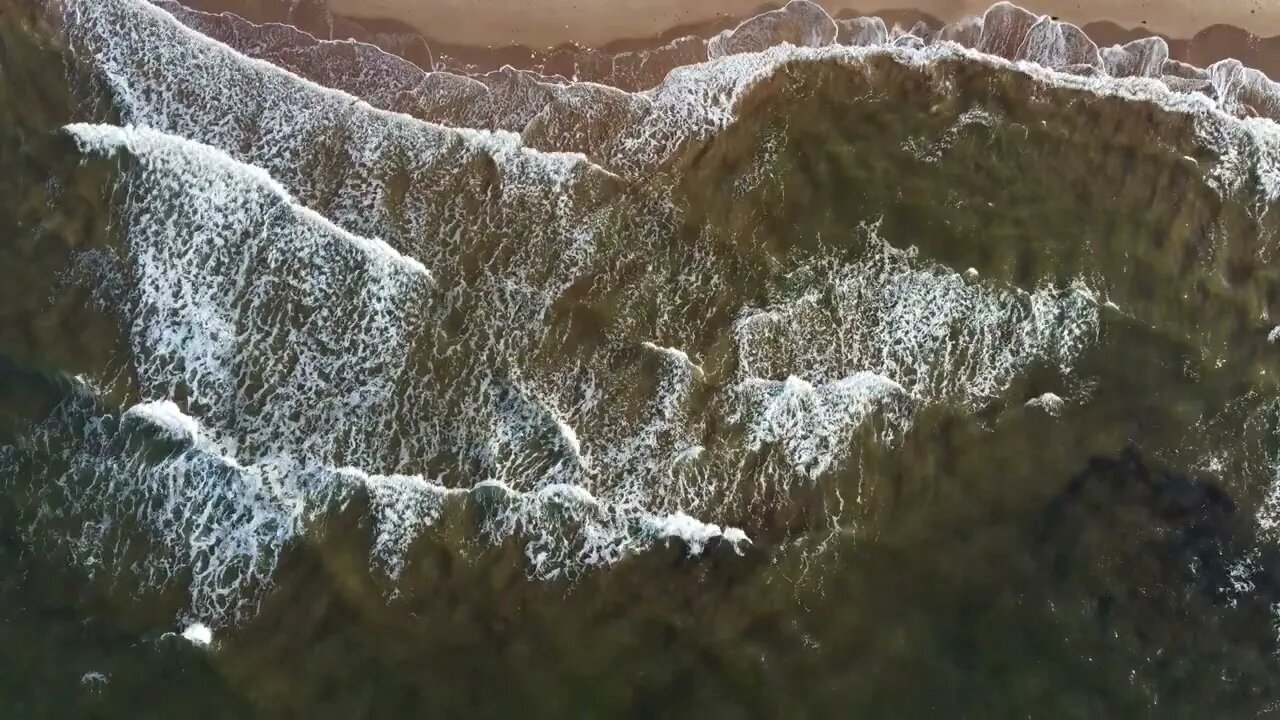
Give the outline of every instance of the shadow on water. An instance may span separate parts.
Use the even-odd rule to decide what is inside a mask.
[[[340,523],[315,544],[295,549],[258,617],[231,635],[214,663],[260,707],[337,717],[350,714],[391,715],[428,704],[442,713],[497,717],[533,702],[553,714],[640,717],[695,711],[715,717],[837,713],[977,717],[1025,715],[1053,717],[1218,711],[1235,717],[1261,707],[1275,692],[1273,549],[1253,550],[1257,530],[1216,481],[1162,470],[1129,449],[1117,456],[1093,458],[1071,479],[1045,474],[1041,490],[1022,507],[989,506],[948,518],[941,513],[874,538],[835,537],[817,569],[791,548],[754,549],[743,559],[721,550],[691,561],[677,545],[641,556],[574,584],[526,582],[515,543],[479,554],[446,540],[423,544],[396,600],[368,592],[378,581]],[[999,476],[1004,462],[985,462],[987,471]],[[1241,593],[1235,582],[1253,582],[1257,590]],[[1010,433],[995,431],[993,446]],[[496,677],[504,692],[490,691]]]

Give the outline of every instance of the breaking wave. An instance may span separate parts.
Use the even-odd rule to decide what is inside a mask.
[[[286,548],[349,507],[364,504],[374,525],[372,556],[395,579],[411,560],[412,545],[450,513],[470,514],[477,539],[521,542],[531,576],[548,579],[612,564],[672,537],[695,555],[718,543],[740,552],[816,527],[852,523],[840,491],[865,446],[892,447],[924,409],[946,406],[965,413],[1006,402],[1020,377],[1047,366],[1065,378],[1104,331],[1105,296],[1096,277],[1042,278],[1033,288],[959,271],[884,237],[875,223],[769,254],[747,236],[730,242],[700,222],[680,178],[706,147],[742,121],[752,96],[797,67],[861,68],[877,57],[929,74],[944,62],[974,63],[1022,73],[1049,87],[1153,105],[1187,119],[1215,160],[1205,177],[1223,195],[1252,191],[1260,214],[1278,197],[1276,132],[1265,77],[1230,62],[1200,70],[1172,62],[1156,40],[1100,50],[1074,28],[1006,5],[927,37],[892,33],[874,19],[835,22],[814,4],[798,0],[712,38],[676,41],[630,89],[509,69],[474,77],[415,66],[375,48],[140,0],[61,0],[65,39],[121,122],[92,117],[65,128],[88,163],[115,163],[119,258],[100,278],[127,343],[127,379],[92,377],[96,385],[125,384],[126,404],[112,406],[109,393],[82,386],[22,442],[0,455],[11,477],[46,476],[26,502],[33,537],[62,545],[90,570],[132,573],[151,585],[187,584],[192,612],[209,621],[230,620],[256,603]],[[921,158],[943,151],[968,124],[999,121],[970,113]],[[807,510],[793,523],[766,520],[793,502]],[[1029,404],[1059,412],[1063,399],[1046,392]],[[746,178],[733,192],[752,192],[759,179]]]

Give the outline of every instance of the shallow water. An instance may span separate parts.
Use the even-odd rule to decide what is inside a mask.
[[[739,48],[712,62],[679,68],[643,94],[510,73],[471,78],[413,70],[373,51],[234,24],[218,45],[141,0],[64,0],[55,6],[18,1],[0,10],[0,156],[6,167],[0,294],[0,477],[6,572],[0,602],[5,647],[0,696],[20,717],[559,716],[1252,716],[1277,698],[1277,349],[1272,345],[1275,123],[1148,79],[1080,78],[947,46]],[[307,73],[318,85],[237,50]]]

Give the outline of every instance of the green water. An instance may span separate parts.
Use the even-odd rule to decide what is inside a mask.
[[[46,447],[32,441],[34,424],[74,407],[75,374],[107,380],[92,410],[113,417],[141,398],[122,334],[86,259],[126,256],[118,208],[137,163],[83,159],[59,128],[70,120],[113,120],[31,2],[0,5],[0,335],[0,442],[16,448],[0,510],[0,704],[11,718],[286,717],[1253,717],[1279,700],[1274,603],[1280,602],[1280,558],[1257,520],[1274,472],[1280,351],[1265,341],[1280,295],[1271,261],[1276,219],[1259,208],[1253,183],[1224,194],[1206,184],[1207,157],[1186,118],[1142,104],[1045,87],[1020,74],[955,61],[917,69],[881,57],[851,70],[838,64],[793,64],[745,97],[733,127],[683,152],[676,167],[623,190],[606,245],[621,258],[597,281],[566,289],[548,320],[562,342],[535,346],[531,368],[607,356],[619,375],[649,376],[616,348],[675,318],[687,329],[682,350],[702,361],[710,387],[692,401],[714,454],[747,443],[712,398],[742,362],[729,331],[740,307],[802,307],[829,327],[842,327],[841,271],[885,264],[867,228],[932,272],[976,270],[984,287],[1033,289],[1082,277],[1115,306],[1100,307],[1095,341],[1083,343],[1068,370],[1048,356],[1034,358],[997,393],[950,393],[915,410],[905,430],[868,424],[848,439],[850,459],[815,483],[788,490],[756,479],[790,462],[785,447],[765,448],[724,478],[723,523],[746,528],[754,541],[739,554],[720,541],[695,558],[675,539],[571,579],[530,579],[523,537],[477,540],[485,508],[455,507],[410,546],[402,576],[392,581],[369,560],[376,533],[367,497],[358,496],[289,543],[253,613],[218,627],[208,650],[176,637],[190,601],[181,575],[162,587],[138,587],[137,547],[122,550],[121,570],[83,565],[65,543],[47,542],[29,531],[44,488],[65,475],[58,451],[87,441],[76,414]],[[771,330],[758,363],[777,381],[838,334],[807,335],[799,322]],[[644,251],[628,255],[630,211],[670,192],[681,212]],[[521,228],[480,240],[455,279],[473,280],[510,253]],[[146,460],[175,452],[163,438],[123,436],[115,441]],[[617,384],[624,413],[645,403],[653,379]],[[423,349],[420,370],[453,379],[473,358],[435,364]],[[1066,401],[1056,416],[1024,403],[1051,391]],[[955,324],[958,367],[968,367],[966,324]],[[73,541],[86,517],[56,527]],[[690,262],[694,250],[716,259],[713,267]],[[678,306],[663,294],[685,283]],[[959,122],[978,109],[985,122]]]

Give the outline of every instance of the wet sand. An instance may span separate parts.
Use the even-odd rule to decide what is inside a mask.
[[[206,12],[231,12],[255,23],[287,23],[322,39],[351,39],[374,44],[423,67],[480,73],[508,66],[549,74],[576,75],[576,55],[587,47],[609,54],[644,53],[689,36],[710,38],[782,3],[757,3],[752,0],[718,0],[709,4],[683,4],[681,0],[626,0],[608,5],[608,14],[591,10],[602,3],[543,0],[518,7],[509,0],[492,0],[479,4],[440,0],[181,0],[181,4]],[[1033,12],[1076,24],[1100,49],[1155,35],[1166,41],[1169,58],[1203,68],[1230,57],[1275,79],[1280,77],[1280,6],[1257,0],[1233,0],[1208,7],[1181,0],[1151,0],[1116,4],[1105,0],[1044,0],[1023,3]],[[890,28],[912,29],[921,21],[930,33],[963,18],[983,15],[990,5],[984,0],[827,0],[820,3],[836,20],[877,15]],[[592,72],[582,78],[636,90],[626,78],[597,77]]]
[[[779,5],[746,0],[582,0],[356,0],[330,0],[335,14],[362,19],[392,18],[414,26],[426,36],[461,44],[550,46],[569,42],[598,47],[619,39],[657,36],[674,26],[706,24],[734,17],[743,18]],[[1176,38],[1189,38],[1206,28],[1217,25],[1233,25],[1260,37],[1280,36],[1280,4],[1261,0],[1223,0],[1211,4],[1192,0],[1037,0],[1022,4],[1030,10],[1081,25],[1102,21]],[[872,15],[887,11],[914,11],[948,22],[984,12],[991,3],[986,0],[913,0],[907,3],[890,0],[824,0],[819,3],[833,16]]]

